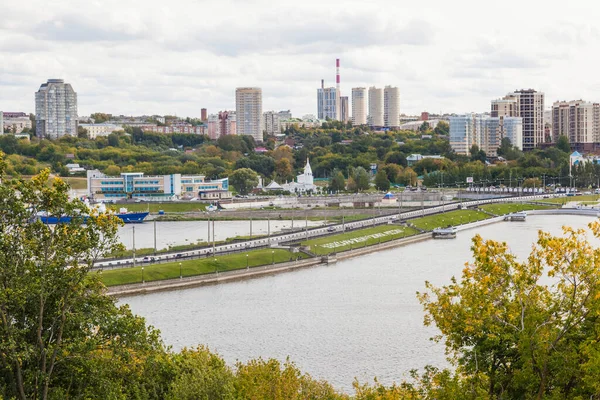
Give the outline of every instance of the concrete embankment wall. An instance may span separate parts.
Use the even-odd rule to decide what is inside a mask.
[[[302,268],[323,264],[321,257],[317,257],[309,259],[264,266],[255,267],[248,269],[237,270],[182,278],[126,285],[112,287],[108,289],[108,294],[119,297],[170,290],[194,287],[229,282],[246,279],[250,279],[278,273],[287,272]],[[388,242],[347,251],[337,254],[336,259],[342,260],[375,252],[418,242],[431,238],[431,233],[425,233],[405,238],[394,240]]]
[[[320,256],[315,258],[266,266],[254,267],[248,270],[237,270],[224,272],[217,274],[204,275],[160,281],[118,286],[109,288],[108,294],[116,296],[124,296],[201,286],[229,282],[239,280],[256,278],[264,276],[318,265],[324,263]],[[432,234],[430,232],[390,241],[379,244],[342,252],[330,257],[330,261],[337,260],[343,260],[414,243],[430,239]],[[528,215],[575,215],[598,216],[598,210],[566,209],[555,209],[551,210],[529,210]],[[503,221],[505,216],[501,216],[457,226],[458,232]]]

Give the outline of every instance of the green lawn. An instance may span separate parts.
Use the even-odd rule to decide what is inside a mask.
[[[545,203],[549,203],[564,204],[568,202],[572,202],[593,201],[599,201],[600,195],[583,195],[581,196],[573,196],[554,198],[542,199],[541,202]]]
[[[409,220],[410,223],[418,228],[426,231],[430,231],[436,228],[459,225],[483,220],[489,218],[489,215],[480,211],[470,210],[456,210],[449,212],[427,216],[415,219]]]
[[[413,235],[418,233],[414,228],[392,225],[382,225],[375,227],[357,230],[310,240],[301,243],[304,245],[309,245],[313,253],[319,255],[348,250],[355,248],[373,245],[380,243]],[[380,237],[371,237],[367,238],[367,236],[381,234],[390,231],[395,231],[397,230],[401,231]],[[363,239],[350,244],[346,242],[352,239]],[[323,245],[332,245],[327,247]]]
[[[207,204],[194,201],[189,202],[158,203],[138,203],[116,204],[111,205],[109,207],[118,211],[120,207],[126,207],[129,211],[140,212],[149,211],[152,213],[158,213],[159,210],[163,210],[165,213],[174,212],[200,212],[205,211]]]
[[[246,268],[247,262],[249,267],[253,267],[270,264],[274,261],[278,263],[290,261],[290,258],[296,259],[296,257],[304,258],[308,257],[302,253],[292,253],[287,250],[279,249],[261,249],[247,252],[221,256],[214,257],[181,261],[181,271],[183,276],[193,276]],[[142,265],[134,268],[126,268],[110,270],[99,272],[102,280],[106,286],[113,286],[136,283],[142,283]],[[180,262],[173,262],[162,264],[149,264],[143,266],[144,282],[179,278],[180,274]]]
[[[541,209],[549,209],[556,208],[555,206],[541,205],[527,204],[511,203],[509,204],[489,204],[480,206],[480,208],[488,212],[498,215],[502,215],[509,214],[514,212]]]
[[[62,179],[66,181],[71,187],[72,189],[81,190],[87,189],[87,178],[81,177],[62,177]]]

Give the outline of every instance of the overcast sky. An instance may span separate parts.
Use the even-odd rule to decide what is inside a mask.
[[[263,89],[263,110],[291,109],[293,115],[316,114],[316,91],[323,77],[328,85],[335,86],[335,58],[341,58],[342,95],[350,95],[352,87],[394,85],[400,88],[402,113],[489,111],[489,101],[516,89],[533,88],[546,92],[546,109],[553,101],[579,99],[600,101],[599,55],[600,31],[596,26],[600,18],[600,1],[584,0],[570,3],[532,0],[489,2],[458,0],[401,1],[275,0],[105,0],[99,1],[51,0],[3,1],[0,17],[0,110],[34,112],[34,93],[47,78],[64,78],[78,94],[80,116],[98,112],[129,115],[158,114],[199,117],[202,106],[212,112],[235,108],[235,87],[257,86]]]

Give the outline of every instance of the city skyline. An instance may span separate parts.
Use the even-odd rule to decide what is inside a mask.
[[[331,84],[335,82],[334,59],[341,58],[342,80],[341,95],[350,96],[352,87],[381,87],[391,83],[402,92],[401,113],[418,114],[422,111],[455,113],[482,112],[488,109],[489,99],[519,88],[533,87],[546,93],[547,106],[557,100],[594,99],[600,83],[589,82],[596,56],[593,47],[600,33],[591,23],[600,13],[600,6],[591,4],[583,9],[558,10],[510,1],[495,13],[494,19],[474,18],[461,10],[475,2],[462,1],[457,5],[433,0],[430,5],[414,4],[392,7],[392,2],[357,3],[281,2],[275,10],[263,1],[207,1],[197,4],[190,1],[178,1],[168,6],[150,2],[143,9],[134,1],[91,3],[85,10],[74,6],[75,2],[64,0],[49,7],[38,1],[10,3],[4,6],[0,30],[0,110],[34,112],[33,96],[40,83],[55,76],[77,87],[80,115],[101,112],[130,115],[145,114],[172,114],[180,116],[200,117],[200,108],[207,108],[210,113],[235,108],[235,87],[262,87],[264,109],[291,109],[294,115],[317,114],[313,93],[322,78]],[[526,30],[506,29],[505,21],[518,25],[528,24]],[[199,15],[205,17],[202,24],[195,23]],[[175,26],[166,22],[176,19],[180,22]]]

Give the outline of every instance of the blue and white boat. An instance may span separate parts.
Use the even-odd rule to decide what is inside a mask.
[[[119,218],[125,223],[139,223],[143,222],[145,218],[149,215],[149,212],[130,212],[125,208],[121,208],[118,213],[112,214]],[[45,212],[40,212],[37,216],[38,219],[45,224],[64,224],[69,223],[76,217],[70,216],[53,216],[49,215]],[[97,209],[99,213],[106,212],[106,209],[102,203]],[[83,222],[84,224],[89,216],[85,215],[81,217]]]

